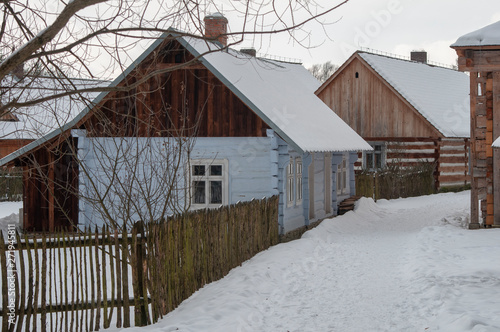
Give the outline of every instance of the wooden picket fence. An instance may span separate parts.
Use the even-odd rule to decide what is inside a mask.
[[[191,212],[154,223],[137,223],[130,233],[107,228],[88,230],[77,235],[61,232],[41,235],[34,240],[9,230],[7,242],[0,241],[0,253],[2,296],[2,331],[94,331],[113,326],[117,327],[142,326],[152,324],[177,307],[180,303],[206,284],[224,277],[231,269],[278,242],[278,197],[247,202],[212,210]]]

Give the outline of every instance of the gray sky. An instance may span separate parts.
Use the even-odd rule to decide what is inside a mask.
[[[322,63],[329,60],[336,64],[341,65],[354,51],[362,46],[380,51],[408,56],[411,50],[427,50],[429,60],[449,65],[455,64],[456,54],[449,46],[460,36],[500,20],[500,2],[495,0],[351,0],[348,3],[328,16],[327,21],[336,23],[322,26],[318,24],[308,24],[305,29],[311,32],[311,45],[316,46],[308,49],[300,46],[285,35],[273,37],[271,41],[255,46],[261,54],[273,54],[302,60],[306,67],[314,63]],[[252,41],[247,41],[241,46],[252,46]],[[230,26],[235,18],[230,18]],[[334,1],[324,2],[331,5]]]

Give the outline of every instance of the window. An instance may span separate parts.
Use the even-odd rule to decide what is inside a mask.
[[[294,202],[294,166],[293,159],[290,159],[290,162],[287,167],[287,206],[293,206]]]
[[[286,181],[287,203],[287,207],[292,207],[294,204],[297,205],[302,203],[303,195],[303,190],[302,173],[303,171],[302,158],[299,157],[295,158],[290,158],[290,161],[286,169]]]
[[[347,157],[344,153],[341,163],[337,165],[337,190],[338,194],[347,194],[348,192],[348,166]]]
[[[296,172],[296,203],[298,204],[302,202],[303,194],[302,173],[303,166],[302,165],[302,157],[301,159],[300,157],[295,159],[295,163],[296,167],[295,166]]]
[[[364,152],[363,165],[364,168],[370,170],[375,170],[383,168],[385,165],[385,143],[372,143],[373,151],[368,151]]]
[[[325,183],[325,211],[326,215],[331,213],[332,200],[331,196],[332,192],[332,175],[332,157],[330,153],[325,153],[324,160],[325,165],[324,169],[325,175],[324,173]]]
[[[228,199],[227,160],[191,160],[190,168],[192,185],[191,188],[191,203],[193,208],[201,208],[218,207],[221,205],[228,204]]]

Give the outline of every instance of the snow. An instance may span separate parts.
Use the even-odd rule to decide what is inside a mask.
[[[0,202],[0,228],[3,232],[7,231],[8,225],[16,224],[16,227],[19,222],[19,209],[23,207],[23,202]]]
[[[496,148],[500,148],[500,137],[498,138],[493,142],[492,146]]]
[[[470,192],[461,192],[387,201],[362,198],[357,204],[356,210],[339,217],[323,221],[317,228],[309,231],[299,240],[277,245],[261,253],[233,270],[223,279],[205,286],[156,324],[143,328],[121,330],[130,331],[345,331],[500,331],[500,266],[497,261],[500,254],[499,229],[470,231],[463,227],[468,221]]]
[[[12,110],[11,114],[15,116],[19,121],[0,121],[0,139],[37,139],[61,127],[72,120],[79,113],[84,109],[87,105],[98,93],[82,93],[82,99],[78,95],[62,97],[39,103],[32,106]],[[46,77],[25,77],[21,82],[9,76],[2,81],[2,86],[5,90],[2,99],[4,104],[12,100],[17,99],[22,102],[43,98],[75,89],[90,88],[109,84],[102,81],[92,80],[74,79],[70,82],[63,79],[57,79]]]
[[[469,33],[458,38],[456,42],[450,46],[453,48],[457,47],[455,48],[470,46],[487,46],[500,45],[500,21],[499,21],[485,27],[475,31]]]
[[[286,141],[294,147],[305,152],[344,151],[371,150],[370,146],[352,129],[313,93],[321,85],[301,64],[294,64],[253,57],[230,49],[226,51],[218,51],[207,54],[201,58],[201,62]],[[218,46],[199,39],[185,37],[180,39],[194,55],[200,55],[210,51],[215,51]]]
[[[419,112],[446,137],[470,137],[470,103],[469,99],[470,89],[470,80],[467,74],[450,69],[368,53],[360,52],[360,56],[376,71]]]

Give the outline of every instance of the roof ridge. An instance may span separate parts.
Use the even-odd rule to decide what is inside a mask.
[[[458,68],[453,67],[453,65],[448,65],[440,63],[433,61],[428,61],[425,63],[413,60],[409,57],[401,55],[370,49],[362,49],[355,52],[358,53],[363,53],[372,55],[379,56],[391,59],[403,61],[411,63],[414,63],[426,65],[430,67],[446,69],[459,72]]]

